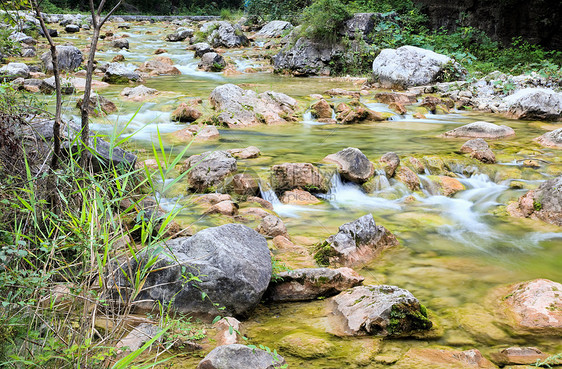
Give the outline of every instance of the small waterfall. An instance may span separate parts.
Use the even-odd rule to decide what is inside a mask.
[[[429,179],[429,175],[426,174],[422,175],[421,174],[417,176],[420,178],[421,189],[424,194],[429,197],[430,196],[437,196],[440,194],[439,187],[434,182]]]
[[[378,192],[383,191],[391,187],[391,185],[386,175],[386,172],[382,169],[376,169],[375,172],[374,182],[375,188],[375,192]]]
[[[270,188],[263,188],[266,186],[263,186],[261,182],[259,183],[260,195],[261,197],[271,203],[274,207],[278,206],[283,205],[280,201],[275,192],[271,187],[267,186]]]
[[[309,206],[303,206],[287,204],[284,204],[280,201],[275,192],[270,185],[265,185],[260,182],[259,184],[260,192],[261,197],[271,203],[275,212],[280,216],[286,217],[297,218],[301,217],[299,213],[303,212],[308,213],[318,211],[323,211],[323,209],[314,208]]]
[[[311,112],[311,110],[307,110],[303,115],[302,120],[301,122],[305,124],[312,125],[324,125],[327,123],[322,123],[317,121],[313,116]]]

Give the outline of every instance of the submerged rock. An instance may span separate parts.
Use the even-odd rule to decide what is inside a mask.
[[[368,181],[374,175],[374,169],[373,165],[365,155],[357,148],[349,147],[334,154],[330,154],[323,159],[328,162],[335,163],[338,167],[338,171],[343,178],[349,181],[361,184]]]
[[[510,127],[503,125],[497,125],[492,123],[481,121],[479,121],[456,128],[441,135],[441,137],[450,138],[477,138],[498,139],[510,137],[515,135],[515,131]]]
[[[469,153],[471,157],[476,159],[484,163],[492,164],[496,162],[495,156],[493,152],[489,147],[487,142],[480,138],[472,139],[468,141],[461,147],[460,151],[463,153]]]
[[[190,189],[199,192],[217,191],[223,183],[223,179],[237,171],[237,166],[236,159],[231,156],[227,151],[214,151],[212,152],[207,152],[197,155],[191,156],[186,162],[183,169],[184,171],[189,170],[187,176]]]
[[[286,363],[284,358],[277,354],[264,351],[256,348],[252,348],[239,344],[228,345],[220,346],[212,350],[198,365],[196,369],[272,369],[286,367]]]
[[[279,340],[279,346],[283,351],[297,357],[305,359],[323,358],[336,350],[336,346],[322,338],[306,333],[292,333]]]
[[[548,180],[542,183],[538,189],[529,191],[516,202],[511,204],[507,208],[508,212],[513,216],[522,217],[529,217],[537,219],[557,225],[562,226],[562,176]]]
[[[231,149],[227,150],[232,156],[238,159],[250,159],[259,157],[261,154],[260,149],[254,146],[249,146],[245,148],[241,148]]]
[[[383,285],[369,285],[356,287],[341,293],[332,299],[333,311],[331,318],[331,331],[339,335],[349,335],[353,336],[364,335],[391,336],[407,336],[417,332],[427,330],[432,327],[432,322],[428,319],[425,307],[408,291],[395,286]]]
[[[302,205],[306,205],[317,204],[322,201],[316,197],[309,192],[304,190],[299,189],[295,189],[290,191],[285,191],[281,197],[280,196],[280,201],[285,204]]]
[[[538,361],[543,361],[549,356],[538,349],[534,347],[509,347],[491,355],[493,360],[498,364],[502,366],[507,365],[530,365],[535,363]]]
[[[282,272],[277,275],[277,279],[271,282],[266,293],[267,298],[272,301],[301,301],[312,300],[321,297],[327,297],[335,295],[345,290],[361,284],[364,278],[351,269],[346,267],[335,269],[321,268],[299,269],[286,272]]]
[[[383,226],[377,226],[373,217],[370,213],[354,221],[340,226],[337,234],[331,236],[323,242],[316,246],[315,260],[322,265],[329,265],[346,266],[350,267],[367,264],[371,261],[384,249],[398,244],[396,237]]]
[[[447,349],[417,348],[409,350],[402,359],[397,362],[395,366],[402,369],[416,369],[420,368],[433,369],[446,369],[469,368],[496,369],[495,365],[484,357],[478,350],[474,349],[462,351]]]
[[[548,132],[537,138],[534,140],[536,141],[543,146],[553,148],[562,148],[562,128],[560,128],[555,130]]]
[[[503,99],[509,108],[508,114],[516,119],[537,120],[558,120],[562,118],[562,94],[549,89],[539,88],[524,88]]]
[[[56,46],[57,54],[57,62],[59,70],[72,72],[78,68],[82,64],[83,60],[83,55],[81,51],[77,48],[73,46]],[[52,72],[53,68],[51,53],[52,52],[48,51],[41,55],[41,59],[45,68],[48,72]]]

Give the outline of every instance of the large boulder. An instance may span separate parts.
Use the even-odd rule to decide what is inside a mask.
[[[332,299],[331,332],[340,335],[356,336],[365,335],[390,336],[407,336],[417,332],[427,330],[432,327],[432,322],[428,319],[425,307],[408,291],[395,286],[385,285],[368,285],[355,287],[338,295]]]
[[[286,363],[284,358],[277,354],[239,344],[233,344],[220,346],[212,350],[198,365],[196,369],[267,369],[286,368]]]
[[[183,41],[189,37],[192,37],[194,34],[194,30],[192,29],[187,28],[183,27],[179,27],[174,33],[166,35],[166,41],[172,42],[176,42]]]
[[[330,269],[326,268],[307,268],[278,273],[276,279],[271,282],[266,293],[267,298],[272,301],[301,301],[312,300],[321,297],[329,297],[337,294],[345,290],[361,284],[364,278],[351,269],[347,268]]]
[[[226,66],[226,62],[222,55],[215,52],[209,52],[202,55],[201,59],[197,67],[205,71],[215,72],[219,72],[223,70]]]
[[[557,225],[562,226],[562,176],[560,176],[546,181],[541,184],[538,189],[530,191],[519,199],[518,201],[511,204],[507,207],[508,212],[514,216],[525,217],[529,217]]]
[[[262,38],[275,38],[280,37],[287,31],[293,28],[292,24],[285,21],[275,20],[270,22],[265,25],[255,34],[254,34],[253,38],[257,39]]]
[[[328,162],[334,163],[338,166],[338,170],[341,176],[346,180],[360,184],[369,180],[374,175],[374,169],[373,165],[369,160],[359,149],[350,147],[333,154],[330,154],[323,159]]]
[[[324,241],[316,246],[315,260],[322,265],[333,265],[350,267],[367,264],[371,261],[384,249],[398,244],[396,237],[388,230],[382,226],[377,226],[373,217],[370,213],[350,223],[347,223],[339,227],[338,233],[329,237]]]
[[[141,80],[141,76],[137,73],[129,69],[124,65],[120,63],[110,63],[106,71],[102,80],[109,83],[114,84],[127,84],[130,82],[136,82]]]
[[[171,58],[163,56],[158,56],[154,58],[143,63],[137,70],[140,72],[147,73],[151,76],[164,75],[178,75],[182,73],[174,66],[174,63]]]
[[[327,180],[315,166],[309,163],[283,163],[285,164],[271,166],[272,186],[277,192],[282,192],[295,189],[304,189],[313,192],[326,192],[328,189],[327,184]]]
[[[12,80],[20,77],[23,78],[28,78],[30,74],[30,70],[28,66],[24,63],[14,63],[12,62],[0,68],[0,80]]]
[[[552,90],[543,88],[526,88],[518,91],[503,100],[507,104],[509,115],[517,119],[536,120],[560,120],[562,117],[562,93],[557,93]]]
[[[276,55],[272,59],[275,71],[280,72],[287,71],[297,76],[320,75],[329,75],[331,71],[330,63],[334,58],[342,57],[345,52],[345,48],[341,44],[328,45],[305,38],[299,38],[294,45],[290,44]]]
[[[343,29],[340,32],[341,34],[350,38],[351,39],[355,39],[357,36],[366,37],[372,33],[376,25],[377,21],[377,16],[381,14],[371,13],[355,13],[352,17],[345,21]]]
[[[297,106],[296,100],[284,94],[270,91],[259,94],[252,90],[245,90],[233,84],[226,84],[217,87],[213,90],[210,96],[210,100],[211,104],[217,112],[215,119],[221,124],[230,128],[251,126],[263,123],[268,124],[275,124],[286,123],[291,120]]]
[[[36,40],[35,40],[30,36],[22,32],[13,32],[8,36],[8,40],[9,40],[15,43],[21,43],[31,45],[36,44]]]
[[[127,38],[118,38],[120,39],[116,39],[111,42],[111,47],[119,49],[129,49],[130,47],[129,42]]]
[[[68,24],[70,25],[66,25],[65,30],[68,33],[76,33],[80,31],[80,26],[73,24]]]
[[[185,313],[212,315],[220,314],[243,316],[249,313],[260,301],[270,281],[272,274],[272,267],[270,254],[265,238],[252,229],[240,224],[228,224],[218,227],[208,228],[197,233],[190,238],[182,237],[167,241],[163,252],[154,253],[146,252],[138,257],[138,261],[130,259],[131,271],[143,266],[150,261],[156,261],[151,266],[143,287],[136,299],[140,309],[153,309],[160,301],[165,307],[169,302],[173,311]],[[124,277],[119,283],[127,286]],[[189,280],[190,274],[198,278]]]
[[[57,62],[59,70],[72,72],[76,69],[82,64],[83,60],[83,54],[77,47],[73,46],[56,46],[57,56]],[[51,52],[47,50],[41,57],[43,64],[45,68],[48,72],[52,72],[53,68],[52,61]]]
[[[232,48],[246,46],[249,44],[249,40],[238,26],[234,26],[228,22],[222,21],[217,22],[217,28],[212,31],[209,35],[207,39],[209,43],[215,48],[220,47]]]
[[[230,175],[236,172],[237,168],[236,159],[231,156],[227,151],[214,151],[192,156],[187,160],[184,166],[184,170],[189,170],[187,176],[190,189],[199,192],[214,192],[220,188],[225,178]]]
[[[451,130],[441,135],[442,137],[451,138],[474,138],[497,139],[510,137],[515,135],[515,131],[510,127],[503,125],[497,125],[492,123],[481,121],[477,121]]]
[[[457,67],[453,60],[447,56],[428,50],[412,46],[403,46],[397,49],[383,49],[373,62],[373,72],[374,78],[380,82],[384,87],[391,88],[405,88],[413,86],[425,85],[440,81],[448,67],[453,68],[454,73],[461,74],[459,67]]]
[[[536,141],[543,146],[553,148],[562,148],[562,128],[558,128],[558,129],[548,132],[537,138],[534,140]]]

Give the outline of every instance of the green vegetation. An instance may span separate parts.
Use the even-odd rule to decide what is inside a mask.
[[[339,0],[318,0],[303,11],[302,22],[303,29],[305,36],[320,41],[332,43],[338,40],[338,32],[342,27],[344,22],[352,16],[347,10],[347,7]]]
[[[419,311],[414,309],[413,307],[402,304],[397,304],[392,306],[390,314],[390,320],[387,329],[388,333],[392,335],[400,335],[405,331],[430,329],[432,327],[432,323],[427,316],[427,310],[425,306],[421,305]]]

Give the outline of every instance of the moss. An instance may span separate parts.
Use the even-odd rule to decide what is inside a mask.
[[[432,328],[432,322],[427,317],[427,309],[422,304],[417,310],[415,306],[403,304],[396,304],[391,308],[389,323],[386,328],[389,335],[400,335],[406,332],[426,330]]]
[[[539,200],[534,200],[533,203],[533,207],[536,212],[537,210],[537,212],[542,210],[542,205]]]
[[[323,266],[329,266],[330,262],[330,258],[337,255],[336,251],[331,247],[331,244],[326,241],[322,241],[324,242],[319,243],[314,246],[314,259],[318,265]]]

